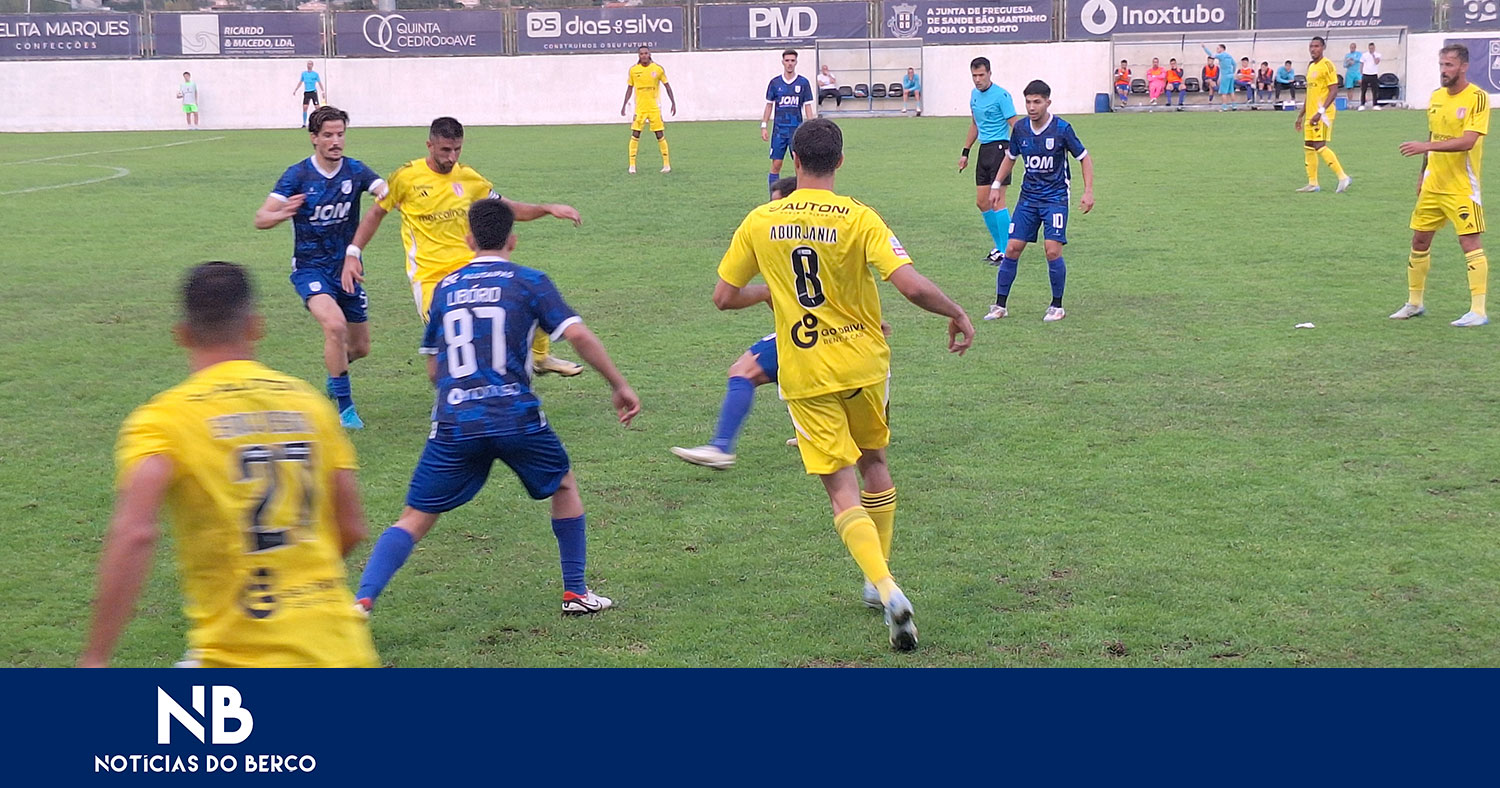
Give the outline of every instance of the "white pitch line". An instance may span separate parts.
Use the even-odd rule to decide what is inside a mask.
[[[165,148],[225,139],[222,135],[206,138],[194,139],[154,145],[74,153],[26,160],[7,162],[0,162],[0,166],[32,164],[70,158],[111,153],[148,150]]]
[[[48,190],[93,184],[128,176],[132,172],[127,168],[104,165],[52,165],[56,166],[77,166],[113,170],[111,174],[105,176],[60,184],[47,185],[16,190],[0,192],[0,196],[30,193]]]

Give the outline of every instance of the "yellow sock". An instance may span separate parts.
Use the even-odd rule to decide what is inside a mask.
[[[635,166],[637,161],[637,156],[639,144],[639,137],[632,136],[629,142],[629,146],[628,150],[629,154],[629,166]]]
[[[550,355],[550,339],[545,333],[538,333],[534,338],[532,346],[532,354],[534,363],[539,363]]]
[[[882,602],[889,600],[889,589],[894,589],[895,585],[881,551],[880,541],[874,522],[862,507],[853,507],[837,515],[834,522],[836,531],[867,579],[881,589]]]
[[[1314,149],[1304,147],[1304,154],[1305,166],[1309,185],[1318,185],[1318,153]]]
[[[659,139],[658,140],[658,145],[662,158],[664,167],[666,166],[670,166],[670,160],[668,144],[664,137]]]
[[[1346,177],[1346,173],[1341,166],[1339,160],[1330,147],[1326,146],[1319,149],[1319,154],[1322,159],[1330,168],[1338,179],[1342,179]]]
[[[1486,301],[1488,266],[1487,258],[1483,249],[1477,249],[1471,252],[1466,253],[1467,274],[1471,295],[1471,311],[1481,316],[1486,316]]]
[[[897,501],[895,487],[879,492],[862,491],[861,496],[861,505],[874,523],[879,537],[882,553],[888,563],[891,555],[895,513]]]
[[[1409,296],[1407,302],[1415,306],[1422,306],[1425,288],[1425,280],[1430,269],[1430,251],[1414,251],[1410,252],[1408,268]]]

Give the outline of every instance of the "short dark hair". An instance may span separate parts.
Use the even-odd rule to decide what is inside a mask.
[[[313,134],[318,134],[325,123],[336,120],[341,121],[347,126],[350,118],[346,112],[330,105],[326,105],[315,109],[308,117],[308,131]]]
[[[479,249],[493,250],[503,248],[510,236],[514,225],[515,215],[511,208],[498,198],[489,198],[474,202],[469,209],[468,218],[469,228]]]
[[[1241,57],[1240,61],[1246,63],[1250,62],[1249,58],[1247,57]]]
[[[1468,47],[1460,43],[1450,43],[1441,48],[1439,52],[1440,57],[1444,54],[1451,53],[1457,56],[1460,62],[1467,64],[1470,58]]]
[[[835,171],[842,155],[842,132],[836,123],[824,117],[816,117],[803,123],[797,128],[792,140],[792,149],[797,161],[806,173],[817,176],[830,175]]]
[[[795,57],[799,55],[795,49],[787,49],[782,52],[782,58],[788,55]]]
[[[1310,40],[1316,41],[1322,44],[1326,45],[1326,42],[1324,38],[1320,36],[1315,36]]]
[[[453,117],[444,116],[435,119],[429,126],[429,137],[457,140],[464,139],[464,129],[462,124]]]
[[[797,176],[781,177],[773,183],[770,188],[770,192],[780,194],[783,198],[788,196],[797,189]]]
[[[1285,65],[1291,65],[1292,63],[1292,61],[1291,60],[1287,60],[1286,62],[1285,60]]]
[[[254,311],[254,291],[246,268],[234,263],[212,260],[190,268],[181,286],[183,319],[191,342],[199,346],[211,346],[229,343],[241,338],[245,322]]]
[[[970,67],[971,72],[979,68],[983,68],[987,71],[991,71],[991,65],[989,60],[985,57],[975,57],[971,62]]]
[[[1036,95],[1045,98],[1050,98],[1051,89],[1047,83],[1039,79],[1028,82],[1023,92],[1023,96],[1027,96]]]

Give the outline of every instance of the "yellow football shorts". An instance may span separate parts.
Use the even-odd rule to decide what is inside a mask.
[[[631,127],[632,131],[640,131],[648,127],[653,132],[661,132],[665,129],[660,107],[644,109],[638,108],[633,119]]]
[[[798,439],[798,447],[807,473],[819,475],[830,474],[855,463],[861,455],[861,450],[885,449],[890,439],[887,410],[889,386],[888,381],[877,386],[842,391],[807,399],[788,400],[787,404]]]
[[[1410,220],[1410,229],[1420,232],[1431,232],[1440,229],[1448,222],[1452,222],[1458,235],[1467,235],[1485,232],[1483,206],[1466,195],[1434,193],[1423,190],[1419,196]]]
[[[1305,142],[1331,142],[1333,118],[1330,114],[1322,121],[1314,124],[1311,117],[1304,118],[1303,130]]]

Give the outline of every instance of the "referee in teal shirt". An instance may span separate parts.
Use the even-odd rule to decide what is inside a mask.
[[[977,140],[979,144],[979,157],[976,169],[976,203],[995,246],[985,259],[993,265],[998,265],[1006,248],[1010,219],[1008,207],[990,211],[990,185],[997,176],[1008,147],[1012,128],[1018,116],[1011,94],[1004,88],[992,82],[990,62],[983,56],[971,61],[971,73],[974,85],[970,102],[972,122],[958,165],[960,173],[968,166],[971,148]]]

